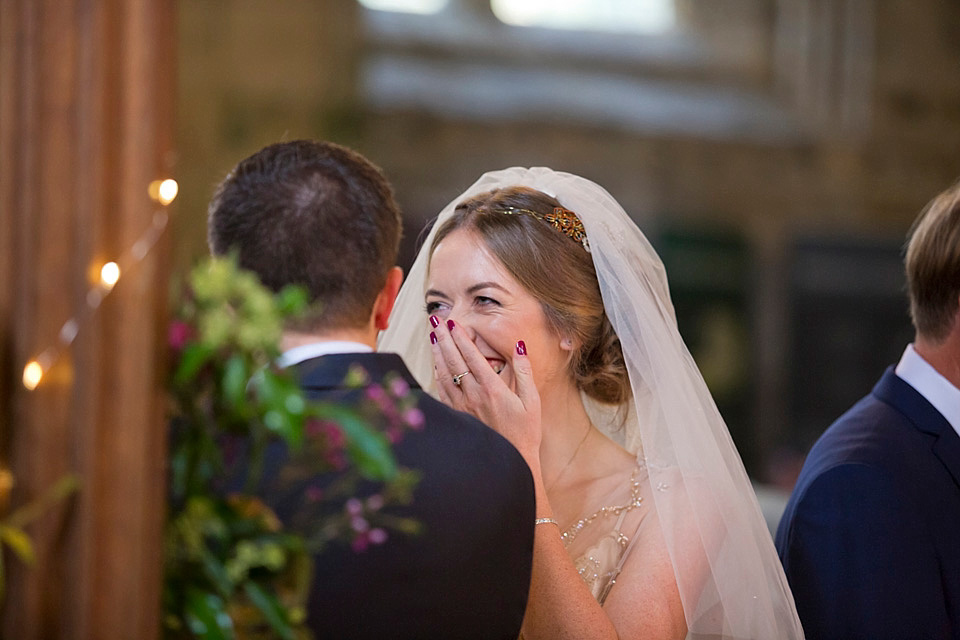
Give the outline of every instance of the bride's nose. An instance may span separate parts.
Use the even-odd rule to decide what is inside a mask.
[[[463,331],[467,337],[474,341],[476,335],[471,321],[467,314],[459,313],[457,308],[453,308],[447,318],[448,322],[454,322],[452,330],[459,331]]]

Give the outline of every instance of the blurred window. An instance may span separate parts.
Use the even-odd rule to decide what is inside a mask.
[[[380,112],[409,111],[486,122],[549,122],[670,135],[761,141],[805,140],[811,136],[859,134],[867,129],[871,90],[872,0],[844,0],[832,9],[819,0],[619,0],[357,0],[363,15],[363,48],[358,78],[360,97],[367,107]]]
[[[507,24],[524,27],[539,27],[572,30],[649,34],[667,32],[675,26],[676,18],[674,0],[491,0],[491,8],[497,18]]]
[[[447,4],[449,0],[359,0],[360,4],[369,9],[374,10],[408,13],[425,15],[437,13],[443,9]]]

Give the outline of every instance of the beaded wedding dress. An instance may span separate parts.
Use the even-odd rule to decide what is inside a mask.
[[[604,505],[570,525],[561,535],[564,544],[578,572],[595,598],[602,605],[620,573],[629,553],[640,534],[648,515],[649,496],[644,495],[650,487],[645,469],[638,466],[633,472],[627,482],[622,484],[603,501]]]

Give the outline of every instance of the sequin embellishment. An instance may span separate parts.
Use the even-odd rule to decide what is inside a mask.
[[[633,509],[642,505],[643,499],[640,493],[640,482],[637,478],[637,469],[631,475],[631,496],[629,501],[622,505],[617,506],[603,507],[592,514],[576,522],[563,532],[561,536],[565,546],[569,546],[581,531],[590,524],[599,518],[603,518],[609,516],[616,516]]]

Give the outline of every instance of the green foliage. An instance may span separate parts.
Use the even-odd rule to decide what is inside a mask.
[[[422,419],[402,381],[370,386],[363,370],[352,371],[347,382],[363,392],[368,401],[356,409],[316,402],[305,397],[291,371],[276,367],[283,326],[307,310],[307,297],[300,288],[288,288],[274,296],[252,274],[238,268],[233,258],[211,258],[193,270],[169,334],[173,354],[170,387],[173,414],[170,459],[170,507],[165,534],[164,633],[166,638],[280,638],[292,640],[307,638],[305,603],[312,576],[312,556],[334,541],[350,543],[358,552],[387,538],[386,529],[402,534],[416,534],[417,523],[390,515],[387,506],[409,503],[417,475],[398,467],[390,446],[408,428],[418,428]],[[290,491],[302,492],[304,527],[285,526],[261,496],[265,450],[280,442],[289,458],[283,475]],[[373,484],[379,491],[362,499],[355,495],[358,487]],[[242,489],[228,495],[223,488],[225,479],[237,479]],[[323,473],[330,480],[321,487],[309,483]]]
[[[0,520],[0,604],[6,593],[5,570],[2,551],[4,546],[10,549],[15,557],[27,565],[33,565],[35,561],[35,553],[32,541],[24,528],[30,523],[37,519],[55,504],[65,499],[79,489],[79,481],[75,476],[69,475],[62,478],[38,498],[14,511]],[[9,475],[4,483],[8,489],[12,486],[12,475]]]

